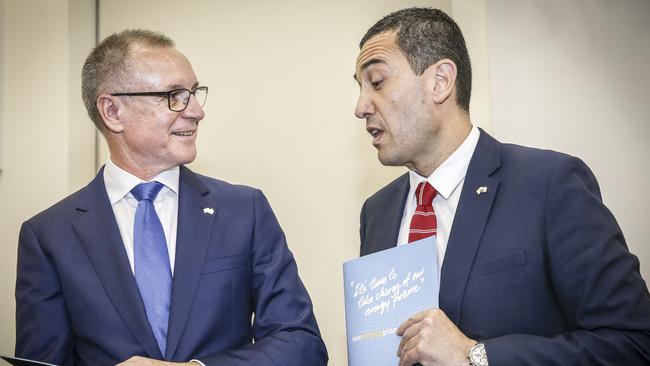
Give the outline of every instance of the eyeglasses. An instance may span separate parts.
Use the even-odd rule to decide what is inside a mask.
[[[190,96],[194,95],[201,107],[204,105],[207,99],[208,90],[208,86],[200,86],[192,91],[183,88],[170,90],[165,92],[142,92],[120,93],[111,93],[112,96],[141,96],[162,97],[166,97],[168,101],[168,106],[171,111],[177,112],[181,112],[185,110],[189,104]]]

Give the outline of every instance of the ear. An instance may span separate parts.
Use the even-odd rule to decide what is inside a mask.
[[[457,74],[457,67],[453,61],[449,59],[442,59],[435,63],[425,70],[425,76],[430,84],[428,89],[432,91],[433,100],[437,104],[443,104],[454,93]]]
[[[108,94],[101,94],[98,98],[96,104],[100,115],[107,130],[116,133],[120,133],[124,128],[120,118],[121,117],[120,108],[122,108],[123,104],[119,98]]]

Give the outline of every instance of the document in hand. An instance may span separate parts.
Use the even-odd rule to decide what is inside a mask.
[[[395,333],[400,324],[416,313],[432,308],[438,308],[439,279],[435,236],[405,245],[400,246],[348,261],[343,264],[348,354],[348,366],[381,365],[392,366],[398,365],[399,359],[396,354],[400,339]]]
[[[6,361],[10,364],[14,366],[56,366],[58,365],[31,360],[15,357],[3,355],[0,355],[0,359],[1,358]]]

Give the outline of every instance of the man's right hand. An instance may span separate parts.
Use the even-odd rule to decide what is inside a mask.
[[[180,365],[187,366],[197,366],[200,364],[194,362],[178,363],[164,361],[147,358],[139,356],[135,356],[115,366],[182,366]]]

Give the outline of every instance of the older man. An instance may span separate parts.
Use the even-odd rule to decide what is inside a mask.
[[[361,212],[361,255],[368,254],[435,234],[440,275],[439,308],[412,315],[396,331],[402,338],[398,351],[401,366],[409,366],[417,362],[426,365],[646,365],[650,363],[650,295],[640,274],[638,259],[629,253],[620,229],[610,211],[603,205],[595,177],[580,159],[559,153],[500,143],[471,123],[469,112],[472,72],[461,30],[452,19],[440,10],[411,8],[392,13],[375,24],[362,39],[354,75],[361,88],[355,115],[364,120],[383,165],[406,166],[410,171],[368,198]]]
[[[83,67],[82,93],[89,115],[108,143],[111,158],[89,185],[24,223],[20,235],[16,292],[16,356],[67,365],[169,365],[170,361],[217,365],[326,365],[327,354],[314,317],[311,301],[298,276],[296,265],[281,229],[264,195],[256,189],[238,186],[196,174],[183,165],[195,160],[198,122],[203,119],[208,87],[201,86],[188,60],[166,36],[144,30],[130,30],[109,36],[90,53]]]

